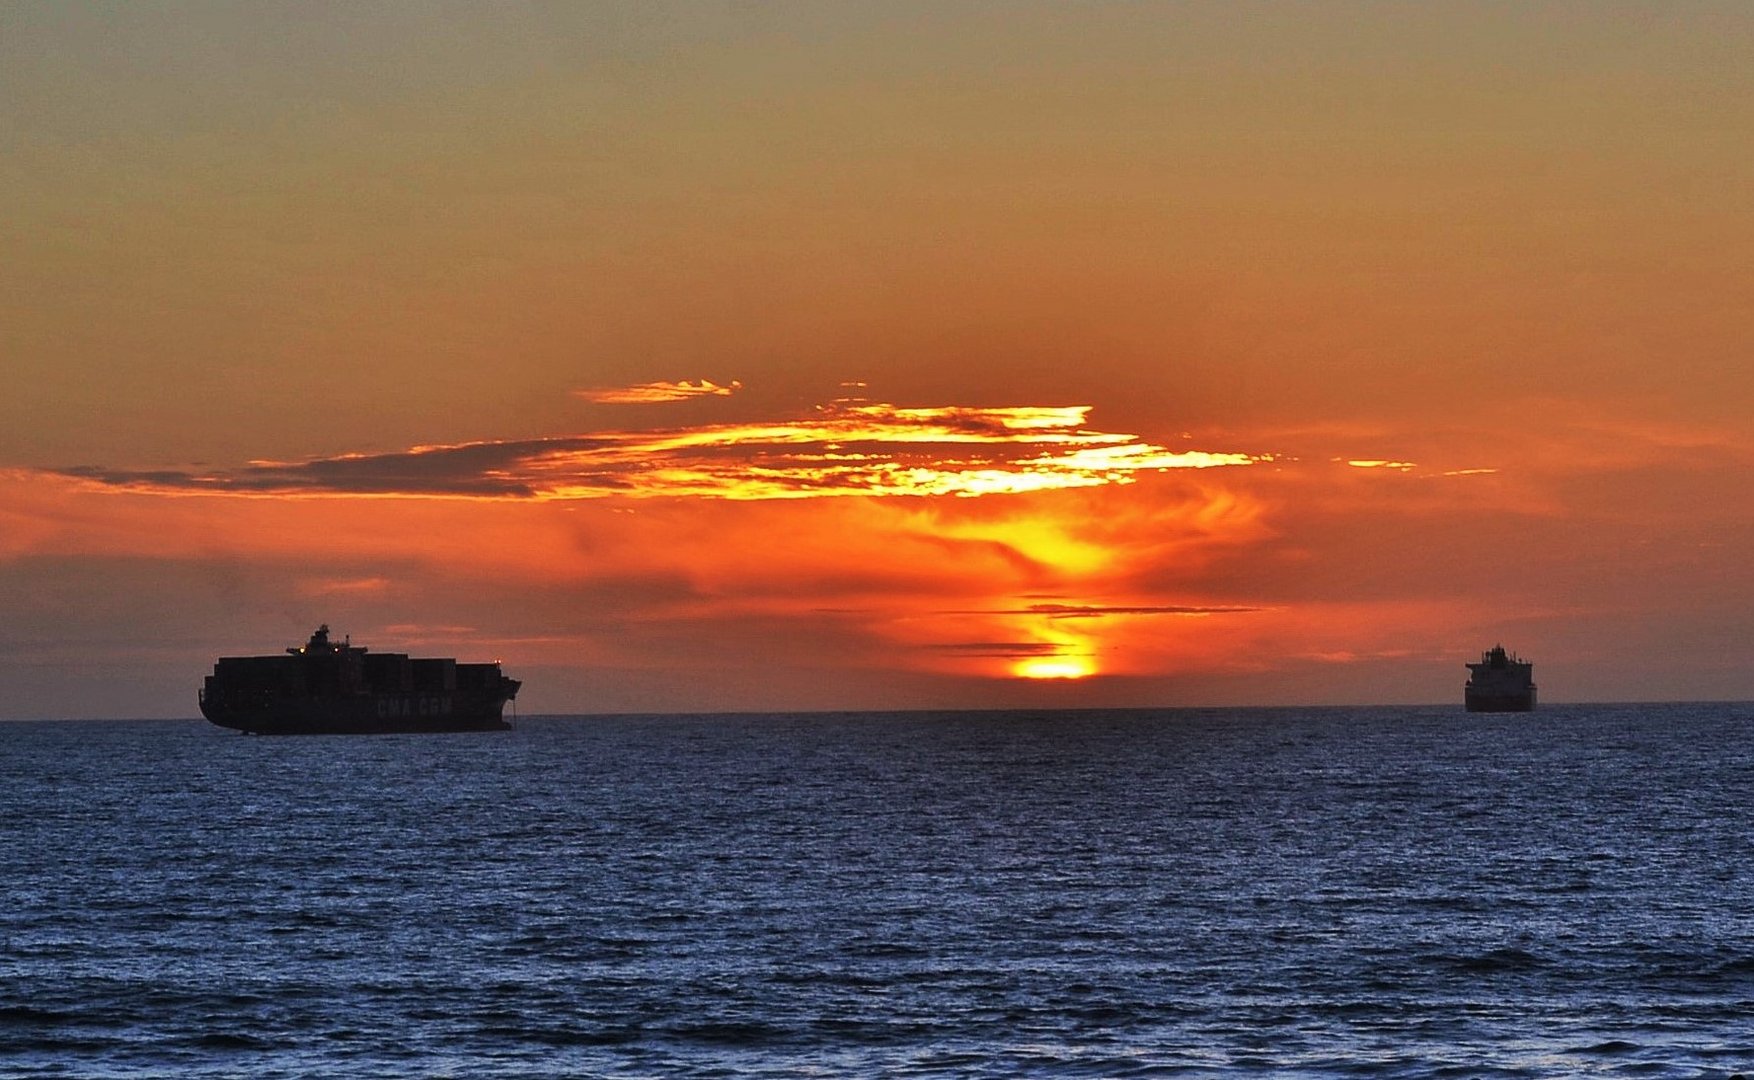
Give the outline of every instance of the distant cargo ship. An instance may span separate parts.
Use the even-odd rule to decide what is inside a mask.
[[[371,653],[365,648],[330,641],[327,624],[320,626],[304,646],[285,649],[285,655],[220,658],[198,694],[202,714],[215,725],[255,734],[349,734],[502,730],[511,727],[502,716],[504,704],[514,699],[521,683],[502,674],[498,663],[461,663],[449,658],[415,658],[399,653]]]
[[[1483,653],[1481,662],[1465,664],[1471,673],[1464,689],[1466,711],[1471,712],[1524,712],[1534,710],[1536,702],[1536,688],[1532,675],[1532,665],[1509,653],[1499,644]]]

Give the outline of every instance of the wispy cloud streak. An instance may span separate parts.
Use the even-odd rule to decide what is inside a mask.
[[[1261,608],[1246,606],[1209,606],[1175,605],[1140,606],[1094,605],[1082,605],[1051,603],[1032,604],[1026,608],[997,612],[997,614],[1023,614],[1042,615],[1053,619],[1076,618],[1094,618],[1113,615],[1158,615],[1201,616],[1219,614],[1238,614],[1259,612]]]
[[[588,499],[615,496],[765,500],[849,496],[986,495],[1131,483],[1143,472],[1247,465],[1261,458],[1240,452],[1172,451],[1129,434],[1095,431],[1086,426],[1089,407],[909,408],[841,400],[804,419],[421,447],[388,454],[353,454],[293,463],[255,462],[236,468],[203,471],[70,468],[58,472],[103,486],[166,493],[212,493],[261,496],[346,495],[528,499]]]
[[[742,384],[735,380],[723,386],[703,379],[694,384],[685,380],[677,382],[652,382],[623,387],[585,388],[573,391],[575,396],[596,404],[645,404],[671,402],[711,396],[728,396],[741,389]]]

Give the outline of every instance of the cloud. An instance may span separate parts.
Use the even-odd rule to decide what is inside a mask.
[[[381,576],[356,577],[355,578],[318,580],[301,583],[299,590],[302,595],[309,597],[316,597],[383,594],[392,586],[388,578]]]
[[[1049,619],[1085,619],[1109,616],[1201,616],[1221,614],[1244,614],[1261,612],[1266,609],[1255,606],[1223,605],[1131,605],[1036,603],[1028,606],[946,612],[951,615],[998,616],[1037,616]]]
[[[727,385],[721,385],[702,379],[697,384],[686,381],[641,383],[626,387],[585,388],[573,391],[574,395],[596,404],[645,404],[678,401],[707,396],[728,396],[742,388],[742,383],[734,380]]]
[[[15,593],[13,641],[61,634],[77,608],[82,645],[68,654],[72,672],[99,646],[119,672],[141,639],[160,649],[167,632],[191,641],[184,669],[238,645],[216,631],[248,621],[292,642],[322,620],[368,644],[398,642],[505,660],[529,678],[532,708],[855,707],[860,701],[996,703],[1019,678],[1090,675],[1080,702],[1327,699],[1450,700],[1466,652],[1501,635],[1540,657],[1563,655],[1529,627],[1590,641],[1609,663],[1621,638],[1670,649],[1641,627],[1675,609],[1709,629],[1667,655],[1707,686],[1745,634],[1753,475],[1745,435],[1634,425],[1553,410],[1547,425],[1205,434],[1161,440],[1176,448],[1249,448],[1242,468],[1146,467],[1170,452],[1082,407],[914,408],[843,400],[792,419],[411,448],[395,453],[201,470],[0,471],[0,590]],[[987,472],[1056,483],[1013,498],[900,498],[915,477],[957,495]],[[1413,471],[1348,466],[1351,461],[1419,462]],[[1447,470],[1495,467],[1497,474],[1438,480]],[[470,627],[445,640],[414,628]],[[164,497],[202,492],[261,497]]]
[[[1051,618],[1089,618],[1113,615],[1165,615],[1194,616],[1251,613],[1261,611],[1259,607],[1233,606],[1160,605],[1156,606],[1080,605],[1054,603],[1043,603],[1000,613],[1044,615]]]
[[[928,644],[921,647],[926,650],[985,658],[1020,658],[1054,656],[1059,654],[1062,648],[1059,644],[1048,642],[995,641],[991,642],[957,642]]]
[[[385,454],[351,454],[292,463],[260,462],[220,470],[140,470],[85,466],[57,470],[60,474],[107,487],[149,492],[251,495],[341,495],[578,500],[615,496],[760,500],[937,495],[972,496],[1129,484],[1142,473],[1246,465],[1265,459],[1242,452],[1173,451],[1130,435],[1087,428],[1088,406],[898,408],[894,405],[840,400],[799,419],[421,447]]]

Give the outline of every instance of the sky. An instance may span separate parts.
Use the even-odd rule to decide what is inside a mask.
[[[279,652],[322,623],[372,649],[503,662],[533,713],[1459,702],[1465,663],[1499,641],[1535,664],[1543,701],[1754,699],[1754,64],[1754,7],[1740,3],[681,3],[18,3],[0,15],[0,718],[187,717],[216,656]]]

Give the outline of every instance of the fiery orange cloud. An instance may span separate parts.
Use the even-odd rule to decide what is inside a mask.
[[[942,495],[979,496],[1133,483],[1140,473],[1247,465],[1263,458],[1242,452],[1172,451],[1132,435],[1087,428],[1088,407],[911,408],[840,400],[803,419],[420,447],[389,454],[353,454],[293,463],[261,462],[215,471],[69,468],[62,474],[105,486],[159,492],[295,495],[345,494],[575,500],[608,497],[686,497],[746,500]]]
[[[805,623],[831,617],[839,632],[856,633],[903,666],[938,670],[945,658],[975,659],[966,642],[1026,643],[998,659],[1063,652],[1053,642],[1090,636],[1088,624],[1129,614],[1218,611],[1219,606],[1138,602],[1124,579],[1157,558],[1197,563],[1201,552],[1236,543],[1254,528],[1249,517],[1232,515],[1217,529],[1174,476],[1146,486],[1175,488],[1175,497],[1148,516],[1122,488],[1064,490],[1001,500],[820,500],[793,502],[676,499],[644,502],[483,501],[322,496],[166,498],[154,491],[99,489],[60,477],[19,472],[0,478],[12,526],[0,531],[9,558],[96,557],[272,566],[282,589],[320,607],[391,611],[427,592],[433,576],[479,588],[560,596],[615,595],[613,606],[591,600],[587,624],[614,610],[647,625],[712,625],[760,619]],[[1139,546],[1120,534],[1148,530],[1151,544]],[[1120,591],[1127,603],[1084,600]]]
[[[455,642],[524,664],[669,683],[674,672],[790,671],[795,685],[831,687],[892,674],[1114,695],[1136,680],[1234,678],[1226,693],[1248,695],[1257,673],[1295,671],[1314,681],[1343,667],[1435,657],[1493,609],[1540,615],[1530,599],[1556,571],[1539,563],[1534,529],[1572,565],[1578,541],[1551,506],[1589,507],[1609,522],[1625,483],[1674,486],[1669,477],[1707,466],[1745,474],[1743,442],[1663,430],[1635,440],[1623,427],[1574,423],[1491,440],[1438,430],[1232,435],[1223,441],[1263,450],[1249,455],[1167,450],[1138,436],[1091,427],[1084,407],[903,409],[867,402],[839,402],[794,420],[441,447],[202,473],[80,470],[0,474],[0,561],[15,560],[9,584],[52,613],[95,565],[178,579],[184,592],[211,590],[216,609],[294,610],[376,641],[468,625]],[[977,492],[989,471],[1014,480],[1042,475],[1056,484],[993,498],[882,498],[934,489],[949,497]],[[1606,538],[1589,558],[1602,563],[1703,557],[1695,549],[1616,555]],[[1511,570],[1477,523],[1502,519],[1519,548]],[[563,487],[589,468],[601,474],[583,497],[569,500]],[[1501,469],[1500,474],[1444,479],[1456,466]],[[1250,468],[1198,467],[1201,453]],[[1421,462],[1409,471],[1348,462]],[[821,469],[868,470],[860,482]],[[826,689],[811,704],[844,705]]]
[[[586,388],[573,391],[573,395],[597,404],[646,404],[679,401],[708,396],[729,396],[742,388],[741,382],[734,380],[728,384],[722,385],[703,379],[696,383],[686,381],[641,383],[626,387],[608,387]]]

